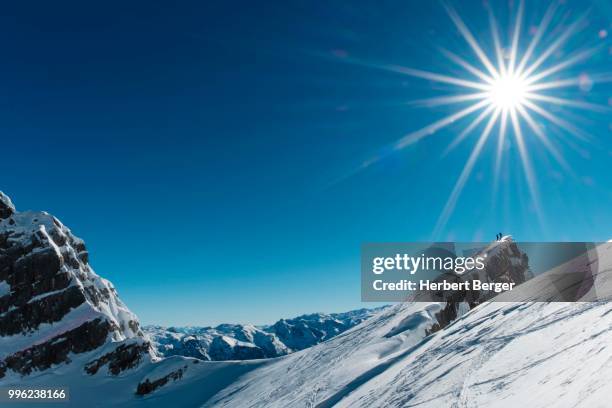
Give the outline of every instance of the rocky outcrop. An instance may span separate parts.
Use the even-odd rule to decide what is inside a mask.
[[[45,212],[18,212],[8,197],[0,192],[0,379],[11,371],[25,376],[36,370],[45,370],[55,365],[70,363],[75,355],[105,349],[105,354],[89,363],[84,371],[92,375],[103,365],[109,365],[109,373],[116,374],[139,363],[142,358],[149,355],[149,344],[145,340],[136,316],[132,314],[118,297],[112,284],[95,273],[88,264],[88,254],[84,242],[75,236],[59,220]],[[139,345],[123,344],[131,339],[139,339]]]
[[[136,366],[142,361],[143,356],[147,354],[150,348],[150,343],[146,342],[138,342],[130,344],[121,344],[112,351],[86,364],[84,369],[87,374],[94,375],[104,366],[108,366],[108,374],[117,375],[123,371],[127,370]]]
[[[175,370],[164,376],[154,380],[146,379],[142,382],[138,384],[136,391],[136,395],[144,395],[149,394],[162,386],[166,385],[170,381],[176,381],[182,378],[188,367],[189,366],[185,365],[177,370]]]
[[[474,256],[485,256],[485,269],[479,271],[475,269],[468,271],[460,277],[456,275],[444,275],[437,279],[452,282],[479,280],[485,282],[510,283],[521,284],[532,277],[529,265],[529,257],[519,249],[518,245],[510,237],[506,238],[478,251]],[[445,306],[436,315],[438,323],[433,325],[429,332],[435,332],[447,326],[461,314],[494,297],[499,293],[484,291],[453,291],[439,293],[440,299],[445,302]]]
[[[526,253],[522,252],[519,248],[516,242],[509,238],[492,247],[487,253],[487,259],[485,266],[484,274],[487,280],[493,282],[521,284],[532,277],[529,267],[529,259]],[[495,294],[489,294],[484,298],[490,298]]]
[[[0,378],[3,377],[6,370],[11,370],[22,375],[28,375],[34,370],[45,370],[56,364],[66,363],[70,363],[69,353],[73,353],[78,354],[93,350],[101,346],[105,343],[107,334],[109,331],[109,323],[101,319],[87,322],[72,330],[63,333],[44,342],[19,351],[8,356],[4,360],[0,365]]]

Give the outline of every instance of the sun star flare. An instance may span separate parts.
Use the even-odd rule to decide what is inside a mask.
[[[571,170],[545,129],[552,125],[583,141],[589,139],[589,135],[558,115],[558,110],[570,108],[609,112],[609,108],[577,100],[567,99],[555,94],[558,89],[580,85],[580,77],[563,75],[568,68],[586,60],[597,53],[598,48],[581,50],[560,60],[556,56],[554,62],[550,62],[573,35],[581,29],[585,15],[561,29],[561,33],[550,39],[545,38],[558,6],[555,2],[548,8],[528,43],[520,44],[525,4],[523,0],[518,3],[515,20],[508,39],[508,46],[504,48],[497,21],[490,6],[488,6],[489,23],[494,49],[488,54],[452,6],[446,5],[447,13],[477,59],[475,64],[448,50],[440,49],[443,55],[466,72],[466,76],[448,75],[394,65],[376,65],[353,60],[353,62],[450,86],[457,89],[455,93],[416,101],[418,105],[428,107],[450,105],[463,105],[455,111],[420,129],[407,134],[394,143],[390,151],[400,150],[431,136],[443,128],[464,119],[474,116],[466,126],[448,145],[443,155],[447,154],[455,148],[480,126],[484,126],[458,179],[439,217],[433,235],[437,238],[446,225],[485,145],[490,138],[497,138],[493,187],[494,195],[497,190],[507,139],[513,138],[524,172],[532,203],[539,220],[543,224],[536,179],[529,155],[529,144],[532,137],[543,145],[560,166],[567,171]],[[380,155],[363,163],[362,168],[368,167],[385,156]],[[610,81],[608,73],[598,76],[604,81]],[[544,49],[537,48],[548,39]],[[552,104],[556,107],[555,112],[548,109]]]

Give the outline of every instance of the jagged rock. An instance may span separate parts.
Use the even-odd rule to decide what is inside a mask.
[[[99,276],[89,267],[87,252],[84,242],[75,236],[59,220],[45,212],[18,212],[8,197],[0,192],[0,340],[0,379],[10,371],[26,376],[35,370],[45,370],[54,365],[71,363],[71,356],[102,349],[105,354],[87,364],[86,371],[94,373],[103,365],[108,364],[110,373],[114,374],[135,366],[150,353],[150,345],[145,339],[137,319],[120,300],[112,284]],[[136,339],[138,345],[125,343]]]
[[[5,336],[35,331],[42,323],[49,323],[58,322],[73,309],[85,302],[85,297],[81,291],[76,287],[70,287],[65,290],[50,294],[40,299],[28,302],[15,308],[15,303],[11,305],[14,308],[4,313],[0,319],[0,335]]]
[[[136,395],[145,395],[150,393],[154,391],[158,388],[168,383],[170,380],[175,381],[181,379],[186,371],[188,367],[186,365],[177,370],[173,371],[166,375],[158,379],[152,381],[149,379],[147,379],[142,382],[138,384],[136,391]]]
[[[515,241],[509,240],[499,244],[498,250],[490,256],[485,264],[485,271],[489,280],[494,282],[511,283],[521,284],[532,277],[529,268],[529,260],[527,254],[521,251]]]
[[[102,366],[108,365],[108,372],[113,375],[117,375],[123,371],[136,366],[141,362],[143,355],[147,354],[150,348],[150,343],[146,342],[141,343],[127,344],[122,344],[110,353],[105,354],[101,357],[86,364],[84,369],[88,374],[93,375],[97,373]]]
[[[103,345],[106,340],[106,336],[109,331],[109,322],[101,319],[86,322],[75,329],[65,332],[46,341],[15,353],[5,358],[0,369],[0,378],[3,377],[7,369],[14,371],[23,375],[29,374],[34,370],[44,370],[56,364],[71,362],[68,357],[69,353],[81,353],[93,350]]]
[[[1,190],[0,192],[0,219],[7,218],[11,216],[11,215],[15,213],[15,207],[9,197],[5,195]]]
[[[510,283],[521,284],[532,277],[527,254],[521,251],[516,243],[510,237],[491,245],[487,248],[482,249],[476,256],[486,255],[485,268],[481,271],[475,270],[468,271],[459,278],[455,275],[444,275],[438,278],[437,281],[446,280],[450,282],[457,281],[472,281],[476,279],[487,282]],[[466,291],[452,291],[438,294],[446,304],[436,315],[437,322],[427,332],[433,333],[447,326],[459,316],[461,312],[469,310],[482,303],[491,299],[497,293]]]

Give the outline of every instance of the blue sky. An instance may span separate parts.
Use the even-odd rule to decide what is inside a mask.
[[[461,121],[359,172],[352,171],[400,137],[454,111],[457,107],[418,108],[405,102],[437,95],[450,88],[424,80],[349,63],[350,58],[460,75],[435,49],[440,44],[477,64],[440,3],[395,1],[314,3],[291,1],[277,4],[211,2],[47,3],[6,4],[0,20],[0,113],[1,141],[0,186],[21,209],[47,210],[57,216],[88,244],[94,270],[115,283],[121,296],[145,323],[176,324],[263,323],[312,311],[342,311],[360,306],[359,249],[362,241],[427,241],[478,136],[477,131],[445,158],[441,153],[468,122]],[[594,136],[591,143],[580,142],[550,126],[547,130],[572,168],[572,175],[557,165],[536,138],[526,132],[526,145],[534,163],[544,216],[543,226],[537,222],[515,145],[508,141],[499,192],[494,198],[491,189],[496,145],[487,144],[440,238],[452,240],[490,240],[499,230],[528,241],[609,240],[612,221],[611,123],[608,114],[570,109],[559,113]],[[556,62],[575,50],[599,44],[602,50],[589,60],[564,73],[571,77],[609,70],[612,7],[607,0],[576,1],[562,3],[558,20],[574,19],[589,8],[588,25],[552,58]],[[592,87],[563,89],[558,95],[607,105],[612,92],[610,83],[595,83]],[[479,39],[489,35],[481,1],[462,1],[458,10]],[[538,23],[548,2],[527,2],[526,25]],[[503,27],[508,27],[508,4],[493,2]]]

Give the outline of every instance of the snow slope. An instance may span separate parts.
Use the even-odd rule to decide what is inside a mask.
[[[209,401],[205,406],[266,407],[288,407],[311,406],[356,388],[363,382],[378,375],[399,358],[412,352],[427,335],[426,331],[436,322],[435,315],[440,309],[439,304],[416,303],[414,304],[401,304],[388,308],[369,320],[330,340],[313,347],[273,361],[266,365],[246,375]]]
[[[511,302],[482,304],[461,316],[450,325],[427,337],[423,329],[432,323],[431,313],[436,305],[426,304],[399,305],[388,310],[330,341],[284,358],[250,372],[207,402],[204,406],[225,407],[448,407],[552,407],[609,407],[609,378],[612,374],[612,303],[600,301],[575,303]],[[599,269],[595,277],[600,295],[609,289],[612,272],[612,243],[599,246]],[[390,327],[400,323],[408,329],[395,336],[387,337]],[[529,283],[524,284],[525,290],[531,290]]]
[[[263,364],[265,360],[239,362],[203,362],[199,360],[181,357],[171,357],[157,362],[145,361],[140,365],[117,376],[109,375],[105,372],[100,372],[90,377],[82,371],[82,365],[91,355],[74,356],[71,364],[63,365],[22,378],[13,378],[0,381],[0,387],[39,388],[68,387],[69,401],[45,404],[33,404],[37,406],[87,407],[92,408],[123,407],[145,408],[154,407],[196,407],[233,382],[243,374]],[[155,380],[182,369],[183,374],[178,380],[173,380],[150,394],[141,396],[135,394],[136,386],[148,379]],[[1,407],[23,407],[25,402],[3,403]]]
[[[522,304],[490,303],[473,310],[447,329],[433,335],[426,345],[407,356],[342,400],[338,405],[342,407],[443,407],[450,406],[515,407],[519,406],[538,407],[608,407],[609,377],[612,372],[612,306],[607,303],[538,303]]]

